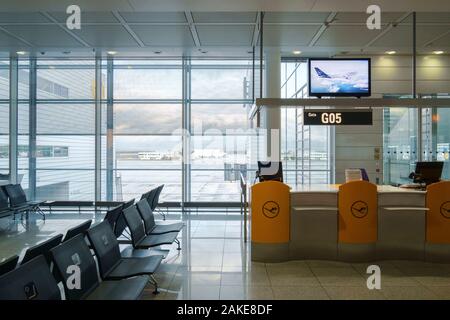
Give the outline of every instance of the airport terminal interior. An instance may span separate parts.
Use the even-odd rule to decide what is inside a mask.
[[[362,1],[280,1],[284,6],[247,4],[192,1],[191,7],[174,0],[152,7],[152,1],[8,1],[0,9],[0,299],[142,299],[233,300],[450,299],[450,7],[448,1],[410,1],[413,5],[402,8],[391,1],[379,1],[381,12]],[[81,289],[70,287],[70,268],[75,266],[81,273]]]

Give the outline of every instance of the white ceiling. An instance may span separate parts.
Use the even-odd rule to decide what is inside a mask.
[[[273,11],[296,12],[303,12],[320,11],[324,12],[335,11],[365,12],[368,5],[375,4],[379,5],[383,11],[388,12],[409,10],[420,12],[441,12],[445,11],[450,12],[450,1],[446,0],[336,0],[78,0],[74,2],[73,0],[2,0],[0,11],[59,11],[64,12],[67,6],[73,4],[80,5],[83,10],[88,11],[114,11],[147,12],[169,11],[218,12],[222,11],[239,12]]]
[[[65,25],[67,14],[61,11],[50,10],[35,12],[0,12],[0,51],[13,52],[20,50],[36,53],[70,51],[76,54],[87,52],[92,53],[93,49],[103,51],[114,50],[123,55],[152,54],[156,51],[162,51],[164,55],[196,54],[205,55],[248,55],[257,40],[259,15],[257,11],[223,12],[186,11],[158,12],[133,12],[125,10],[89,12],[82,11],[82,23],[81,30],[68,30]],[[412,19],[408,12],[382,12],[382,30],[368,30],[366,24],[367,14],[359,12],[266,12],[264,16],[264,47],[279,47],[284,53],[289,54],[294,50],[301,50],[305,56],[329,56],[346,52],[350,54],[360,53],[377,54],[392,50],[407,54],[411,53],[412,39]],[[429,13],[423,12],[417,13],[417,45],[419,53],[428,53],[434,50],[444,50],[450,53],[450,12],[440,12]],[[138,3],[138,0],[130,0],[126,3]],[[355,5],[364,1],[354,0]],[[316,5],[325,2],[316,0]],[[117,4],[124,1],[110,1]]]

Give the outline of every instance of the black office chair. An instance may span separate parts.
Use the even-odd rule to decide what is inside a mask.
[[[155,255],[146,257],[129,257],[125,258],[121,256],[119,244],[110,226],[107,221],[103,221],[92,228],[88,231],[87,235],[96,255],[99,267],[101,278],[105,280],[119,280],[141,275],[148,275],[152,284],[155,286],[154,294],[158,293],[158,286],[157,282],[153,276],[154,273],[161,263],[163,256],[159,255]]]
[[[27,262],[40,255],[44,256],[50,268],[52,260],[50,250],[60,244],[62,240],[63,236],[62,234],[59,234],[55,236],[49,239],[39,243],[34,246],[27,249],[25,253],[24,257],[21,262],[21,265]]]
[[[61,293],[56,281],[52,274],[44,257],[41,255],[7,273],[0,277],[0,300],[61,300]]]
[[[17,265],[19,259],[20,258],[16,255],[13,256],[6,259],[0,263],[0,276],[15,269]]]
[[[56,269],[63,281],[66,299],[71,300],[87,299],[92,300],[134,300],[140,297],[148,281],[147,276],[141,276],[115,281],[107,281],[99,282],[96,264],[90,250],[85,241],[83,236],[79,234],[51,250]],[[80,287],[76,290],[68,288],[68,281],[72,274],[67,272],[68,268],[72,266],[78,266],[80,273]]]
[[[133,205],[122,212],[131,235],[131,241],[133,248],[138,249],[146,249],[166,244],[171,244],[175,242],[178,232],[174,232],[157,235],[146,235],[142,220],[136,207]],[[179,251],[180,249],[180,245],[177,241]]]
[[[89,229],[92,223],[92,220],[87,220],[81,224],[71,228],[67,230],[66,234],[63,240],[63,242],[64,242],[70,239],[79,234],[85,235],[86,233]]]
[[[163,224],[165,225],[156,224],[153,213],[146,199],[138,201],[137,206],[139,212],[141,217],[144,222],[145,230],[147,235],[154,234],[161,234],[173,232],[180,232],[184,225],[183,223]]]

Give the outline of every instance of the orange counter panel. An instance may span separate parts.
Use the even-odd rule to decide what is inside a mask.
[[[262,243],[284,243],[289,242],[290,238],[290,188],[286,184],[276,181],[265,181],[252,186],[251,191],[251,207],[252,227],[251,238],[253,242]]]
[[[450,243],[450,181],[444,181],[432,184],[427,187],[426,205],[429,210],[427,213],[426,226],[426,241],[430,243]]]
[[[338,240],[342,243],[372,243],[377,241],[377,185],[364,181],[353,181],[344,184],[339,187],[339,225]]]

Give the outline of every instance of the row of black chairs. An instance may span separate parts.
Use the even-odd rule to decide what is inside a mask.
[[[89,220],[80,225],[68,230],[65,236],[57,235],[27,250],[20,264],[17,268],[18,256],[13,257],[0,264],[0,274],[6,273],[0,277],[0,299],[62,299],[57,283],[62,282],[66,299],[103,299],[107,300],[122,299],[135,299],[139,297],[148,282],[155,286],[154,294],[158,293],[158,285],[153,275],[163,260],[163,256],[159,255],[122,257],[120,250],[118,238],[119,229],[118,223],[122,218],[125,223],[124,229],[128,229],[131,236],[130,242],[135,249],[146,249],[165,244],[177,243],[180,250],[180,244],[176,237],[183,227],[183,223],[166,224],[162,225],[156,224],[151,207],[153,200],[143,196],[141,200],[134,206],[134,199],[108,212],[104,221],[90,228],[91,221]],[[66,271],[75,266],[79,269],[80,287],[74,287],[72,275]],[[97,272],[97,263],[100,276],[100,283]],[[97,260],[96,264],[91,248]]]
[[[45,215],[40,206],[45,202],[39,201],[30,201],[28,200],[24,191],[20,184],[8,184],[0,187],[0,218],[10,216],[15,217],[16,214],[20,213],[22,218],[24,213],[25,213],[27,217],[30,212],[37,213],[41,215],[45,220]]]
[[[123,236],[127,239],[121,243],[131,243],[134,249],[147,249],[175,243],[178,245],[178,250],[181,250],[180,243],[177,238],[178,234],[182,229],[184,225],[183,223],[161,224],[156,224],[154,215],[154,211],[157,206],[159,195],[164,185],[162,185],[142,195],[140,201],[134,206],[134,199],[126,203],[122,206],[107,212],[105,218],[108,222],[113,230],[117,238]]]

